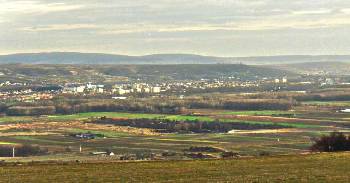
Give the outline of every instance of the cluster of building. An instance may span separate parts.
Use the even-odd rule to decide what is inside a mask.
[[[120,84],[110,85],[98,84],[94,84],[90,82],[85,84],[73,83],[66,84],[63,86],[54,85],[54,87],[38,86],[30,87],[30,84],[22,83],[11,83],[9,80],[0,84],[4,89],[0,93],[0,99],[5,100],[12,100],[29,102],[37,100],[47,100],[52,99],[55,95],[63,93],[78,94],[103,94],[112,95],[114,99],[124,99],[133,94],[147,94],[154,95],[174,93],[179,94],[190,93],[194,91],[219,88],[234,88],[257,87],[269,85],[278,86],[281,84],[298,84],[305,85],[318,84],[319,86],[339,84],[350,85],[339,78],[323,77],[305,77],[298,80],[292,80],[291,82],[285,77],[278,78],[258,78],[255,80],[241,80],[237,78],[203,79],[198,80],[168,81],[156,83],[138,82],[131,82]],[[16,85],[20,87],[7,87]]]
[[[19,83],[8,81],[4,81],[6,82],[2,82],[1,81],[0,86],[25,86],[28,84],[26,83]]]
[[[144,83],[136,83],[134,84],[126,84],[116,85],[111,89],[112,93],[115,93],[120,95],[124,95],[132,93],[159,93],[166,90],[161,90],[163,89],[159,86],[151,86],[150,84]]]
[[[282,79],[278,78],[275,79],[275,83],[287,83],[288,82],[287,77],[283,77]]]
[[[54,94],[50,92],[35,92],[29,89],[28,90],[16,91],[14,91],[0,92],[0,99],[5,100],[11,100],[25,102],[33,102],[37,100],[48,100],[53,98],[54,96]]]
[[[155,84],[143,83],[131,83],[117,84],[108,89],[103,85],[98,84],[96,85],[90,83],[86,84],[67,84],[63,89],[63,93],[106,93],[111,94],[126,95],[136,93],[141,93],[156,94],[168,92],[180,92],[185,93],[190,90],[202,89],[221,88],[247,87],[257,87],[263,82],[267,80],[245,81],[237,81],[216,79],[210,80],[202,79],[197,81],[180,81],[164,82]],[[284,77],[280,79],[278,78],[271,81],[268,82],[275,83],[287,83],[287,79],[288,78]]]
[[[97,85],[90,83],[84,85],[76,84],[66,84],[63,89],[62,93],[83,93],[87,92],[96,93],[104,93],[104,85]]]
[[[126,84],[119,84],[115,85],[111,88],[107,89],[104,85],[100,84],[93,84],[89,83],[87,84],[66,84],[63,88],[62,93],[102,93],[115,94],[124,95],[132,93],[159,93],[162,91],[160,86],[152,86],[146,83]]]
[[[154,94],[170,92],[170,93],[175,92],[185,93],[188,91],[195,89],[208,89],[212,88],[233,87],[244,87],[259,86],[259,82],[255,81],[248,81],[242,82],[234,81],[212,80],[201,80],[197,81],[180,81],[166,82],[155,84],[142,83],[126,84],[122,84],[113,86],[111,92],[117,94],[121,95],[125,95],[133,93],[147,93]]]

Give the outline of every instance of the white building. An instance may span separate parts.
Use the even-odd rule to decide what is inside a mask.
[[[149,88],[143,88],[143,92],[146,93],[150,93],[151,91],[151,89]]]
[[[75,92],[78,93],[83,93],[85,90],[85,86],[79,86],[75,88]]]
[[[120,100],[124,100],[128,98],[126,97],[112,97],[112,99]]]
[[[122,95],[130,93],[131,91],[127,89],[120,88],[116,88],[111,91],[114,93],[118,93],[116,94]]]
[[[288,82],[287,77],[283,77],[282,79],[282,83],[287,83]]]
[[[97,88],[97,91],[95,92],[100,93],[104,93],[104,88]]]
[[[161,91],[161,87],[153,87],[152,89],[152,93],[160,93]]]
[[[85,90],[85,86],[67,86],[69,87],[65,87],[63,90],[63,93],[83,93]]]

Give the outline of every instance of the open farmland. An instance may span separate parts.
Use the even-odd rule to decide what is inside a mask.
[[[156,110],[158,101],[154,99],[127,100],[117,101],[106,99],[100,101],[96,99],[66,99],[66,107],[75,103],[79,102],[76,112],[58,113],[43,115],[22,116],[16,115],[5,115],[0,118],[0,146],[13,147],[23,144],[38,146],[48,150],[48,153],[33,157],[19,157],[15,159],[6,159],[6,161],[16,161],[75,160],[86,161],[103,159],[108,160],[119,160],[124,156],[133,156],[132,160],[142,158],[144,154],[150,155],[143,159],[154,160],[170,160],[197,159],[194,155],[205,154],[201,158],[222,159],[222,152],[188,152],[187,150],[194,147],[202,147],[217,148],[223,151],[236,153],[240,156],[253,156],[291,154],[297,154],[309,152],[311,146],[316,138],[334,131],[339,131],[350,134],[350,113],[336,112],[348,106],[339,106],[330,102],[327,106],[301,102],[295,102],[290,109],[242,110],[215,107],[216,96],[212,99],[190,96],[188,100],[175,98],[165,98],[169,103],[168,109],[192,100],[198,102],[196,108],[190,105],[180,110],[166,111]],[[95,152],[109,152],[113,152],[116,156],[107,157],[92,154]],[[228,94],[220,97],[239,98],[231,101],[240,102],[239,97],[248,97],[237,94]],[[268,100],[263,100],[258,103],[249,103],[249,105],[262,105],[262,109],[265,109],[264,102],[271,104]],[[80,137],[81,134],[93,135],[93,138]],[[94,112],[78,112],[84,109],[93,109]],[[136,110],[131,108],[142,104],[146,105]],[[59,102],[55,105],[60,109],[64,109]],[[141,109],[148,109],[145,111],[137,111]],[[95,112],[97,111],[111,111],[109,112]],[[242,100],[243,103],[251,100]],[[277,95],[285,95],[285,92]],[[107,106],[100,105],[101,102]],[[253,95],[261,95],[257,93]]]
[[[26,163],[21,165],[9,164],[0,166],[0,181],[5,182],[76,182],[82,181],[105,182],[316,182],[348,182],[350,167],[348,163],[350,159],[349,153],[336,153],[332,154],[297,155],[287,156],[237,159],[225,160],[177,161],[149,162],[126,162],[120,163],[116,162],[104,163],[62,163],[64,164]]]
[[[179,115],[109,112],[101,112],[81,113],[69,115],[52,115],[36,117],[3,117],[0,126],[0,141],[2,145],[21,144],[29,144],[38,145],[49,149],[49,154],[37,158],[37,160],[57,160],[57,155],[66,156],[71,156],[77,159],[96,159],[96,157],[90,155],[91,152],[98,151],[110,150],[117,154],[133,154],[142,152],[146,152],[160,154],[164,152],[171,152],[177,154],[176,157],[182,156],[184,150],[192,146],[204,147],[205,146],[216,147],[235,152],[245,156],[265,154],[293,154],[307,152],[312,143],[314,138],[335,130],[342,130],[347,133],[347,129],[341,127],[339,123],[331,122],[326,120],[306,119],[301,119],[294,117],[284,117],[274,116],[277,114],[283,114],[298,113],[291,111],[216,111],[214,110],[206,115]],[[282,129],[272,129],[236,130],[232,133],[159,133],[151,129],[130,127],[126,126],[117,126],[110,124],[105,124],[93,123],[92,121],[103,118],[119,119],[140,119],[157,120],[180,121],[205,122],[213,123],[218,121],[222,123],[226,123],[256,125],[273,125],[278,126]],[[103,137],[87,140],[73,137],[69,135],[78,133],[89,133],[101,135]],[[27,161],[27,158],[20,158],[15,161]],[[83,151],[79,153],[79,146],[82,146]],[[219,154],[214,154],[214,157],[219,158]]]

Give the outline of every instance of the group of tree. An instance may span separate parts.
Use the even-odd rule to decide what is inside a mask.
[[[333,132],[329,135],[325,135],[316,140],[314,144],[312,145],[311,149],[315,151],[326,152],[345,151],[349,151],[350,149],[350,137],[340,132]]]
[[[346,101],[350,100],[350,97],[349,90],[342,89],[342,90],[337,91],[336,89],[335,91],[329,90],[312,93],[308,93],[304,95],[302,95],[295,97],[296,100],[301,101]]]
[[[187,101],[189,109],[190,108],[213,108],[217,109],[236,110],[287,110],[291,109],[294,104],[293,100],[277,99],[231,99],[221,98],[223,99],[209,100],[201,100]]]
[[[196,120],[184,120],[180,121],[165,119],[135,119],[107,118],[103,117],[99,119],[93,119],[92,122],[100,124],[111,124],[119,126],[128,126],[140,128],[146,128],[153,129],[159,132],[168,133],[180,132],[181,133],[226,133],[232,130],[245,130],[268,129],[273,129],[288,128],[285,126],[281,126],[277,124],[276,125],[272,124],[256,124],[240,123],[234,122],[236,123],[221,122],[219,121],[207,122]]]
[[[184,110],[184,105],[180,103],[175,103],[171,101],[165,101],[161,102],[154,100],[118,100],[120,101],[112,100],[66,100],[62,101],[52,101],[32,103],[19,103],[14,105],[8,106],[4,105],[0,107],[1,112],[7,115],[16,116],[34,116],[41,115],[64,114],[69,114],[89,112],[131,112],[154,113],[177,114]]]
[[[39,155],[43,155],[48,153],[48,149],[39,147],[40,146],[26,145],[22,145],[14,147],[5,145],[1,145],[3,146],[0,146],[0,157],[12,157],[13,155],[13,147],[15,151],[15,153],[14,151],[16,157],[22,157]]]
[[[21,102],[13,103],[0,103],[0,113],[15,116],[34,116],[41,115],[64,114],[69,114],[89,112],[134,112],[149,113],[172,114],[181,114],[187,109],[215,109],[238,110],[290,110],[295,103],[295,100],[279,99],[262,99],[240,98],[232,98],[225,96],[221,97],[203,97],[183,99],[167,97],[163,98],[132,98],[124,100],[103,99],[95,98],[97,99],[71,98],[57,98],[50,100],[43,100],[30,103]]]

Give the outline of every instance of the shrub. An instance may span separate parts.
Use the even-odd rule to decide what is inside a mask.
[[[259,156],[270,156],[270,152],[264,151],[260,152],[259,151]]]
[[[222,152],[221,155],[222,158],[228,158],[239,157],[239,154],[237,153],[235,153],[231,151],[224,151],[226,152]]]
[[[311,148],[311,150],[315,151],[326,152],[343,151],[346,151],[350,150],[350,141],[349,137],[340,132],[332,132],[330,135],[326,136],[325,135],[315,141],[315,143]]]
[[[39,146],[25,145],[21,145],[23,146],[19,146],[15,147],[15,156],[19,156],[23,157],[37,155],[42,155],[47,153],[49,151],[46,149],[40,148]],[[10,146],[0,146],[0,157],[11,157],[12,155],[12,147]]]

